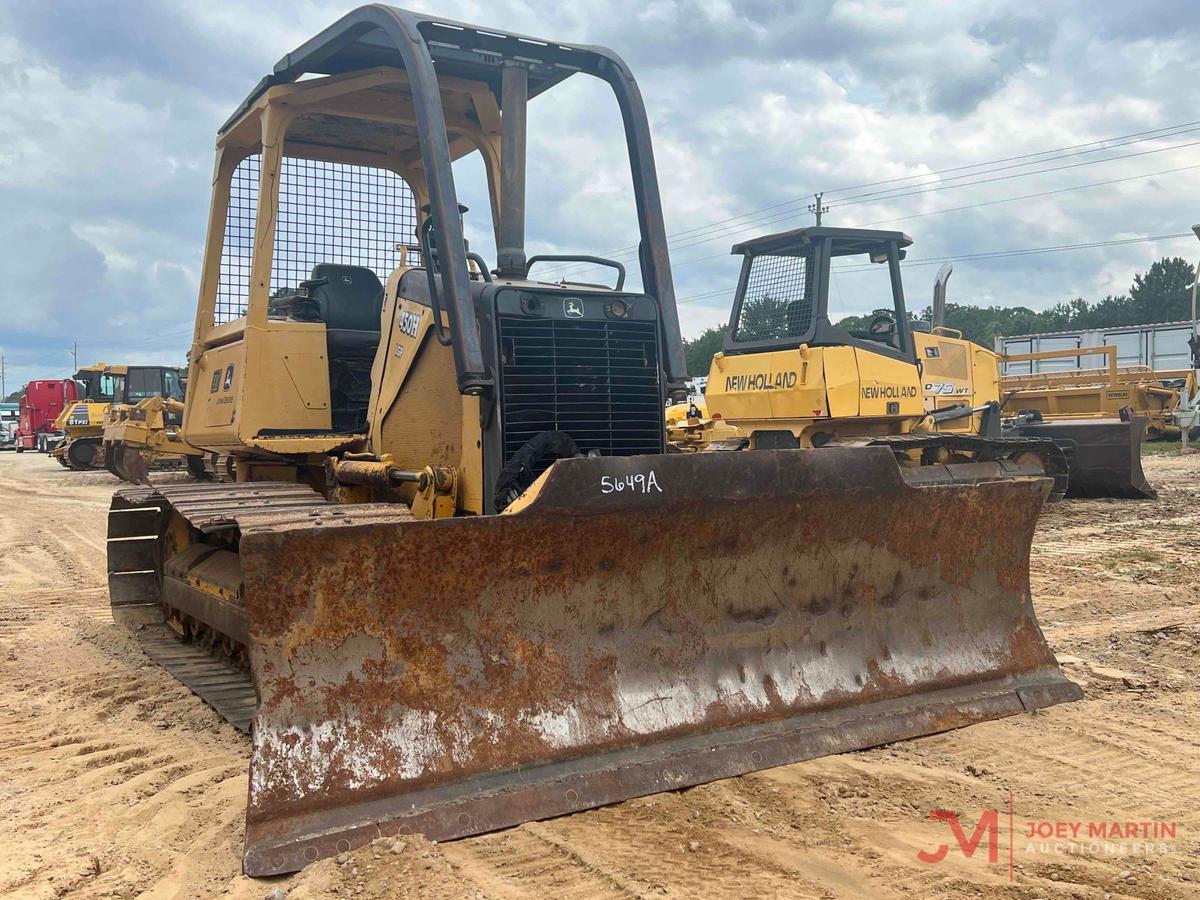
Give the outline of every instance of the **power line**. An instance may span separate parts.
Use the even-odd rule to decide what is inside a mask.
[[[852,196],[841,201],[835,208],[869,201],[878,202],[942,190],[952,189],[1052,172],[1132,158],[1196,146],[1200,145],[1200,141],[1195,141],[1094,160],[1087,160],[1070,164],[988,178],[956,184],[941,183],[910,191],[906,189],[904,193],[875,192]],[[1001,169],[995,169],[988,172],[1001,171]]]
[[[1062,156],[1038,160],[1034,158],[1067,151],[1080,151],[1071,155],[1079,155],[1163,138],[1196,131],[1200,125],[1199,120],[1159,128],[1031,153],[945,168],[926,173],[904,176],[828,190],[823,194],[831,194],[902,182],[920,178],[928,178],[952,172],[960,172],[968,169],[988,169],[984,171],[956,177],[973,177],[1002,169],[988,167],[1024,159],[1029,160],[1028,165],[1066,157]],[[761,218],[760,214],[809,201],[810,193],[802,197],[790,199],[673,233],[668,237],[675,239],[705,231],[743,219]],[[636,254],[637,244],[608,251],[607,255],[612,256]],[[559,263],[559,268],[566,266],[568,272],[585,270],[571,268],[571,263]],[[1126,157],[1119,156],[1093,162],[1097,163]],[[777,216],[773,221],[787,216]],[[1090,150],[1082,150],[1087,147],[1094,148]],[[553,271],[554,265],[547,268]],[[1025,174],[1038,174],[1034,172]]]
[[[956,184],[934,185],[901,193],[867,199],[869,195],[860,195],[863,199],[852,197],[832,205],[834,211],[846,206],[864,202],[882,202],[945,190],[954,189],[1054,172],[1174,150],[1200,146],[1200,140],[1177,145],[1097,160],[1091,160],[1027,172],[1015,173]],[[671,249],[676,251],[722,239],[726,239],[736,234],[738,230],[726,229],[721,232],[687,242],[674,244]],[[760,227],[793,218],[802,214],[789,212],[756,219],[745,224]],[[581,268],[575,271],[585,271]]]
[[[1190,127],[1155,136],[1074,153],[1068,153],[1017,165],[995,166],[991,163],[984,163],[955,167],[912,176],[906,176],[874,183],[877,185],[930,177],[967,168],[982,169],[977,171],[955,176],[933,184],[923,185],[906,185],[881,191],[874,191],[833,201],[832,208],[836,209],[875,197],[881,200],[894,199],[940,190],[1028,176],[1071,168],[1097,164],[1199,145],[1200,141],[1177,144],[1136,153],[1124,154],[1057,167],[1051,167],[1013,174],[997,178],[985,178],[979,177],[994,173],[1057,160],[1108,149],[1116,149],[1136,143],[1195,132],[1200,128]],[[784,213],[775,213],[765,219],[761,216],[755,216],[745,224],[765,224],[783,219],[801,215],[801,210]],[[782,205],[793,205],[802,202],[801,198]],[[973,180],[956,184],[948,183],[968,178]],[[675,245],[680,248],[702,242],[694,240],[691,244]],[[731,231],[729,226],[720,230],[723,234]],[[1044,151],[1040,156],[1057,151]],[[748,214],[740,218],[751,218]],[[824,194],[835,193],[827,190]],[[853,189],[845,187],[842,191]]]
[[[864,227],[938,215],[943,213],[963,211],[1012,202],[1043,197],[1073,191],[1117,184],[1192,170],[1200,168],[1200,164],[1197,164],[1121,178],[1083,184],[989,201],[984,201],[958,207],[953,207],[862,223],[855,227]]]
[[[188,327],[132,339],[111,339],[104,341],[86,342],[81,346],[88,347],[114,347],[118,348],[133,347],[153,347],[166,339],[186,336],[193,332],[192,325]]]
[[[910,176],[901,176],[890,179],[827,191],[827,193],[839,193],[849,190],[857,190],[922,177],[928,177],[973,168],[978,168],[1025,159],[1087,147],[1095,145],[1095,150],[1086,152],[1112,148],[1096,146],[1102,144],[1112,144],[1117,141],[1123,141],[1127,138],[1142,138],[1137,141],[1131,140],[1116,146],[1123,146],[1148,140],[1153,140],[1197,130],[1195,126],[1200,126],[1199,120],[1130,134],[1016,156],[1001,158],[980,163],[962,165]],[[1038,160],[1042,162],[1049,160]]]
[[[956,212],[1056,194],[1099,187],[1176,173],[1200,168],[1200,164],[1181,167],[1133,176],[1096,182],[1091,182],[1040,192],[975,203],[962,206],[935,210],[863,223],[860,227],[898,222],[938,215],[949,212]],[[726,251],[689,258],[678,262],[679,266],[720,258],[726,258],[730,255]]]

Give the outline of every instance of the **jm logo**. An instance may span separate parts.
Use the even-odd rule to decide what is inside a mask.
[[[970,838],[967,837],[956,813],[946,810],[934,809],[927,814],[930,819],[944,821],[949,825],[955,840],[966,858],[971,858],[987,835],[988,862],[993,863],[998,862],[999,851],[998,830],[998,814],[996,810],[988,810],[983,813]],[[939,863],[947,856],[949,849],[948,844],[942,843],[932,852],[921,850],[916,854],[923,863]]]
[[[584,311],[582,303],[578,298],[564,298],[564,316],[572,318],[580,318],[584,317]]]

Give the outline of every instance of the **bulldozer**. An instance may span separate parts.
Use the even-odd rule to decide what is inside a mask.
[[[77,401],[63,407],[54,424],[53,436],[48,442],[49,454],[65,467],[78,470],[102,467],[101,441],[104,417],[113,400],[122,394],[126,368],[100,362],[94,365],[81,367],[72,377],[77,386]]]
[[[971,471],[1039,472],[1054,479],[1053,500],[1068,496],[1154,496],[1140,466],[1142,416],[1112,421],[1048,422],[1004,414],[998,355],[943,325],[947,285],[953,267],[944,265],[935,279],[932,322],[913,322],[906,309],[900,264],[913,240],[902,232],[818,226],[763,236],[735,245],[731,251],[744,259],[723,351],[713,357],[705,396],[711,416],[742,431],[748,448],[820,448],[844,446],[891,447],[901,467],[916,469],[969,466]],[[864,273],[876,268],[874,296],[891,298],[891,306],[874,310],[863,328],[848,328],[830,321],[829,290],[839,265]]]
[[[81,400],[63,410],[55,427],[64,437],[50,454],[66,467],[77,471],[107,467],[105,432],[114,420],[114,409],[126,410],[149,398],[168,398],[178,402],[183,398],[182,371],[176,367],[132,365],[113,365],[102,363],[81,368],[74,377],[82,385]]]
[[[201,451],[187,444],[179,435],[184,409],[184,400],[169,396],[154,395],[142,398],[135,404],[112,404],[105,415],[102,441],[104,468],[122,480],[136,484],[150,483],[151,470],[184,468],[192,477],[203,480],[214,476],[213,460]]]
[[[741,430],[709,415],[706,402],[701,398],[691,398],[668,405],[665,414],[668,450],[672,452],[692,452],[711,449],[740,449],[745,443],[745,436]]]
[[[612,51],[483,28],[380,5],[358,8],[280,59],[217,134],[213,189],[181,436],[189,445],[231,457],[236,483],[136,486],[115,494],[108,524],[109,587],[114,619],[134,629],[147,652],[252,739],[243,870],[254,877],[287,872],[385,836],[412,833],[447,840],[794,761],[950,729],[1080,698],[1045,642],[1032,609],[1027,571],[1032,530],[1053,481],[1041,469],[939,468],[914,479],[888,446],[667,454],[664,407],[686,394],[683,351],[647,113],[632,72]],[[533,100],[571,77],[606,83],[620,111],[641,248],[635,288],[619,263],[585,255],[526,255],[526,120]],[[453,162],[469,156],[483,163],[497,251],[494,269],[467,245]],[[537,279],[539,264],[598,261],[614,273],[608,285]]]

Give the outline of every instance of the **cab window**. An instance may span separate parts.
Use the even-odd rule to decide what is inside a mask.
[[[764,254],[754,256],[750,259],[743,296],[732,338],[739,342],[768,341],[804,337],[810,333],[814,324],[814,280],[815,268],[811,251],[792,254]]]
[[[122,395],[124,383],[124,376],[107,373],[101,373],[98,379],[96,400],[110,402]]]
[[[134,402],[148,397],[161,396],[163,387],[162,382],[162,370],[157,368],[139,368],[128,371],[128,402]]]
[[[184,392],[182,384],[182,380],[178,371],[173,369],[164,370],[164,396],[181,401],[184,400]]]

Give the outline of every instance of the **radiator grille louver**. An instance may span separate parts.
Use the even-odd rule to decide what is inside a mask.
[[[663,448],[663,409],[660,396],[657,330],[653,321],[535,319],[501,315],[499,324],[502,361],[502,426],[505,460],[538,432],[555,429],[571,435],[581,451],[620,456],[661,453]]]

